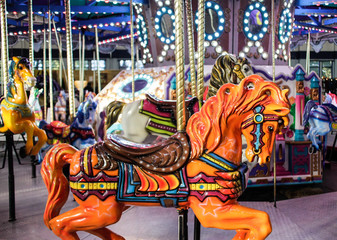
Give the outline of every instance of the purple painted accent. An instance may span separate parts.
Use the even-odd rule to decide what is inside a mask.
[[[85,172],[84,169],[84,155],[85,149],[83,150],[81,150],[80,159],[80,170],[81,172]]]
[[[105,111],[102,111],[100,114],[101,121],[98,129],[98,135],[99,141],[103,140],[104,138],[104,127],[106,114]]]
[[[188,182],[191,183],[197,183],[201,181],[199,180],[202,180],[206,182],[207,183],[215,183],[216,181],[215,182],[215,177],[213,176],[207,176],[207,175],[203,173],[199,173],[199,174],[192,178],[188,178]]]
[[[218,191],[208,191],[202,192],[196,191],[192,190],[194,191],[190,191],[190,196],[194,196],[198,198],[199,201],[203,201],[208,197],[218,197],[221,201],[225,203],[228,199],[229,201],[229,197],[224,195]]]
[[[118,181],[118,176],[114,176],[114,177],[109,176],[102,171],[95,176],[93,177],[87,175],[83,172],[82,171],[75,175],[70,175],[69,180],[71,181],[80,183],[83,178],[83,183],[92,182],[100,182],[100,179],[103,179],[102,183],[106,182],[113,183],[117,183]],[[76,196],[82,201],[86,200],[88,196],[93,195],[97,196],[99,199],[104,201],[107,197],[114,195],[116,195],[116,190],[88,190],[80,191],[82,190],[71,189],[72,193]]]
[[[93,148],[95,147],[91,146],[89,149],[87,158],[88,170],[88,174],[89,176],[93,176],[92,161],[91,162],[92,157],[91,159]]]
[[[277,75],[275,79],[276,80],[280,80],[282,79],[286,81],[292,81],[296,80],[296,73],[300,68],[304,73],[305,71],[301,65],[296,65],[294,69],[293,67],[292,75],[291,76],[282,74]],[[272,79],[272,76],[267,73],[269,72],[267,72],[262,69],[257,69],[253,66],[252,66],[254,74],[258,74],[258,73],[262,74],[268,79]],[[311,80],[314,76],[315,77],[319,79],[316,73],[315,72],[311,72],[308,76],[306,76],[304,80],[307,81]]]

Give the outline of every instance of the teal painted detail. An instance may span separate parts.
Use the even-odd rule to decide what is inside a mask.
[[[304,135],[303,137],[304,134],[304,130],[295,129],[295,141],[304,141]]]

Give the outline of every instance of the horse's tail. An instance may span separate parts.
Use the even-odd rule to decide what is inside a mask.
[[[106,111],[106,118],[107,116],[106,122],[105,124],[107,129],[112,125],[117,122],[118,118],[121,113],[123,109],[126,104],[126,103],[119,101],[113,101],[107,106]]]
[[[309,100],[306,104],[304,109],[303,116],[303,121],[302,125],[304,126],[308,123],[310,112],[313,107],[317,108],[317,104],[312,100]]]
[[[61,209],[67,200],[68,197],[69,187],[67,178],[63,174],[63,166],[70,162],[74,153],[77,151],[75,148],[67,144],[58,144],[51,148],[47,153],[44,159],[41,170],[41,174],[48,191],[48,197],[45,209],[44,216],[44,221],[46,226],[50,228],[49,221],[53,218],[59,215]]]

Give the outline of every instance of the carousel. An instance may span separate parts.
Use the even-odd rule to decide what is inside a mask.
[[[322,5],[335,12],[335,3],[328,1],[259,0],[221,1],[190,0],[186,1],[144,0],[125,1],[97,0],[80,1],[76,0],[29,0],[19,1],[5,0],[0,2],[1,34],[1,70],[0,129],[5,143],[4,158],[0,175],[0,179],[8,182],[8,188],[0,187],[0,213],[4,216],[0,228],[5,239],[171,239],[188,240],[192,234],[194,239],[333,239],[337,233],[331,223],[336,215],[331,203],[336,203],[337,197],[334,191],[326,193],[323,172],[327,156],[328,134],[337,128],[337,97],[328,85],[329,81],[310,69],[310,34],[335,33],[335,28],[325,26],[317,27],[307,23],[309,18],[317,25],[333,21],[321,15],[318,19],[302,10],[313,11],[314,6],[320,9]],[[291,39],[298,34],[307,35],[306,66],[291,63]],[[320,188],[317,195],[285,200],[279,195],[283,191],[303,187]],[[20,39],[27,42],[27,56],[18,56],[14,47]],[[111,73],[103,68],[107,63],[120,69]],[[267,198],[257,201],[255,197],[270,192]],[[321,224],[333,227],[325,231]],[[32,173],[27,173],[27,162]]]

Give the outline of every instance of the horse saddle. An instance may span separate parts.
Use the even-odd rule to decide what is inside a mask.
[[[139,112],[150,117],[150,119],[146,127],[147,130],[160,134],[165,134],[170,136],[176,133],[176,101],[166,100],[159,99],[154,96],[150,95],[146,95],[146,99],[142,100]],[[199,111],[199,106],[197,98],[193,98],[185,101],[185,105],[187,114],[187,119],[195,113]]]
[[[189,157],[190,149],[187,135],[184,133],[177,133],[169,138],[161,142],[154,144],[137,144],[124,139],[117,135],[113,135],[108,139],[94,145],[98,159],[98,164],[93,168],[104,170],[111,170],[119,168],[119,175],[117,197],[118,201],[145,202],[159,203],[165,207],[177,207],[179,202],[186,201],[189,190],[188,186],[185,166]]]
[[[190,149],[187,134],[183,133],[177,133],[169,138],[161,142],[152,145],[150,144],[138,144],[124,139],[117,135],[112,135],[107,139],[94,145],[97,153],[98,162],[95,168],[102,170],[112,170],[117,169],[117,163],[122,162],[136,165],[145,170],[157,173],[172,173],[183,167],[189,158]]]
[[[45,125],[43,128],[46,132],[49,139],[52,139],[56,137],[65,138],[63,139],[67,138],[70,133],[70,126],[60,121],[54,121],[49,124]]]

